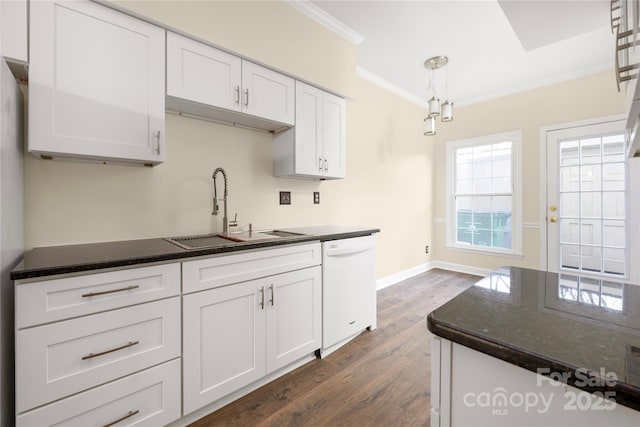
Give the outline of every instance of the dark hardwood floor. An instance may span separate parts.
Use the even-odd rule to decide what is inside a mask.
[[[321,360],[315,360],[276,380],[191,425],[193,427],[218,426],[428,426],[430,411],[430,334],[426,326],[426,315],[478,281],[480,277],[434,269],[384,289],[378,292],[378,328],[371,332],[366,331],[345,346]]]

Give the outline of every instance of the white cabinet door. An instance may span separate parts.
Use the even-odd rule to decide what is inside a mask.
[[[0,1],[0,38],[2,42],[0,46],[2,56],[11,61],[17,61],[21,63],[28,63],[28,32],[27,28],[28,14],[28,9],[27,0],[13,0],[11,1]]]
[[[60,2],[38,1],[30,3],[29,136],[29,151],[41,155],[57,157],[79,157],[93,159],[154,164],[164,161],[165,32],[160,28],[90,1]]]
[[[66,427],[119,425],[134,426],[156,426],[165,425],[179,418],[181,413],[180,376],[180,359],[171,361],[142,371],[123,378],[55,402],[20,415],[16,419],[17,427],[40,426]]]
[[[18,330],[16,336],[16,411],[19,413],[124,376],[180,356],[180,303],[179,296],[158,301],[26,329]]]
[[[272,372],[314,352],[322,347],[322,291],[321,266],[303,269],[263,279],[268,290],[267,297],[267,330],[266,349],[267,373]]]
[[[345,100],[315,87],[296,81],[295,128],[286,130],[275,135],[274,140],[274,176],[296,177],[314,179],[338,179],[346,177],[346,107]]]
[[[190,100],[200,103],[236,111],[240,111],[241,75],[241,58],[222,51],[174,33],[168,31],[167,36],[167,95]]]
[[[294,130],[295,134],[295,157],[294,161],[296,173],[306,175],[323,175],[324,165],[322,151],[322,135],[323,129],[321,123],[323,91],[319,89],[303,83],[296,81],[296,126]]]
[[[264,352],[265,340],[265,302],[266,297],[263,282],[257,280],[187,295],[183,297],[183,396],[184,414],[188,414],[264,376],[266,372]]]
[[[345,178],[346,174],[346,147],[345,143],[346,137],[346,104],[344,99],[328,93],[323,93],[323,139],[324,175],[327,178]]]
[[[248,114],[283,123],[293,125],[295,120],[295,81],[291,78],[243,59],[242,64],[242,111]]]

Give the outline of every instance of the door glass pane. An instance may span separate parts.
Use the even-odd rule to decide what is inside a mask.
[[[589,272],[598,273],[602,272],[602,248],[598,246],[582,246],[581,255],[581,270]]]
[[[581,205],[577,209],[582,209],[581,213],[583,218],[597,218],[601,217],[601,209],[602,205],[601,194],[600,192],[582,192],[581,195]]]
[[[564,217],[579,217],[580,211],[580,204],[579,193],[561,193],[560,196],[560,215]]]
[[[573,191],[579,191],[580,187],[579,176],[580,170],[579,166],[570,166],[566,167],[560,167],[560,192]]]
[[[582,139],[580,142],[580,164],[601,163],[601,138],[590,138],[588,139]]]
[[[621,275],[625,275],[625,255],[623,249],[603,248],[604,268],[604,272],[608,274]]]
[[[587,165],[581,166],[581,174],[580,189],[583,191],[597,191],[601,190],[602,186],[601,171],[601,164],[595,165]]]
[[[560,219],[561,233],[561,243],[567,243],[580,244],[580,233],[579,220],[575,219]]]
[[[624,133],[611,134],[574,140],[559,141],[559,217],[560,259],[562,268],[599,274],[626,275],[626,262],[625,253],[627,237],[625,215],[626,166],[624,154],[625,144]]]
[[[624,191],[625,187],[625,163],[611,163],[609,164],[603,164],[602,168],[603,180],[603,190],[617,190]]]
[[[625,192],[603,192],[604,218],[619,219],[625,219]]]
[[[581,243],[584,245],[602,245],[601,230],[602,222],[599,220],[581,220]]]
[[[614,220],[603,220],[603,245],[606,246],[621,248],[625,248],[626,241],[625,230],[625,225],[624,221]]]
[[[568,269],[576,269],[576,270],[580,268],[580,246],[572,245],[560,244],[561,262],[561,267]]]

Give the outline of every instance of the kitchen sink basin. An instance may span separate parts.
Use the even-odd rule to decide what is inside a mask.
[[[265,231],[253,232],[245,231],[226,234],[213,234],[199,235],[180,237],[166,238],[164,239],[185,249],[204,249],[224,247],[236,243],[280,239],[293,239],[297,237],[304,237],[304,234],[273,230],[271,231]]]

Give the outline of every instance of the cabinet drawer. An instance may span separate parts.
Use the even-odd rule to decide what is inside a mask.
[[[321,264],[321,246],[319,242],[315,243],[280,247],[272,249],[205,259],[183,263],[183,292],[188,293],[227,285],[285,272],[309,267]]]
[[[17,283],[15,292],[16,304],[16,329],[80,316],[177,295],[180,293],[180,263],[159,265],[123,270],[27,283]]]
[[[116,425],[151,425],[156,426],[165,425],[180,417],[180,361],[177,359],[59,401],[18,416],[16,420],[17,426],[99,426],[108,425],[120,420]]]
[[[16,336],[16,408],[18,413],[121,377],[180,356],[180,297],[176,297],[151,303],[17,331]]]

